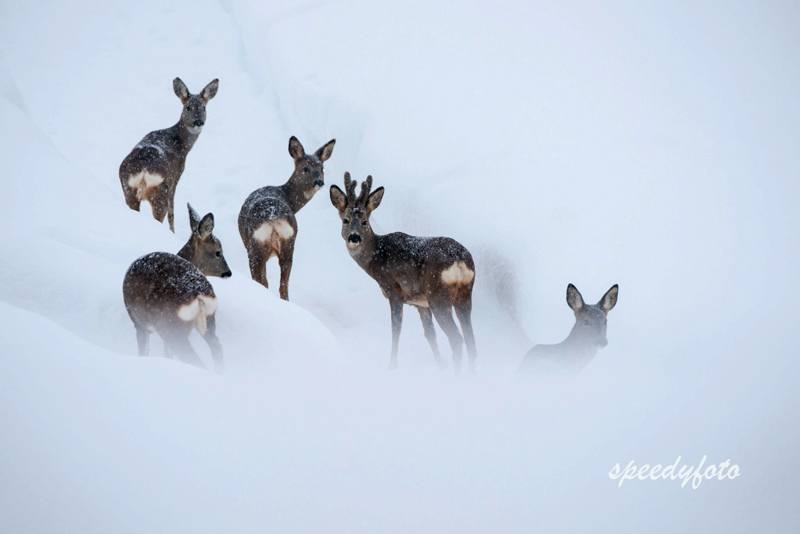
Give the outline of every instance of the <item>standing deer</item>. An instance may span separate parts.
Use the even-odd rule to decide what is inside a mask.
[[[330,187],[330,200],[338,211],[342,224],[341,234],[351,256],[377,283],[390,304],[392,329],[392,345],[390,368],[396,368],[399,337],[402,325],[403,303],[415,306],[419,312],[425,335],[437,363],[443,365],[438,349],[433,321],[433,316],[447,336],[452,350],[455,370],[460,371],[462,346],[465,339],[472,369],[477,355],[471,319],[472,293],[475,276],[474,262],[468,250],[453,239],[442,237],[415,237],[401,232],[379,235],[372,230],[369,219],[372,212],[380,205],[384,192],[383,186],[371,192],[372,177],[368,176],[361,186],[360,194],[356,196],[356,182],[352,181],[349,173],[345,173],[345,192],[335,185]],[[453,319],[452,308],[454,308],[463,332],[463,339]]]
[[[146,200],[151,204],[153,217],[161,223],[167,215],[170,229],[174,233],[174,198],[177,184],[183,172],[187,155],[197,139],[206,120],[206,104],[217,94],[219,79],[214,79],[197,95],[191,94],[181,78],[175,78],[173,85],[174,91],[183,104],[183,109],[178,123],[169,128],[150,132],[138,143],[123,161],[118,171],[126,203],[132,210],[139,211],[141,201]]]
[[[567,303],[575,315],[575,323],[567,338],[560,343],[549,345],[535,345],[526,355],[521,368],[522,371],[529,371],[550,369],[571,372],[577,372],[584,368],[594,357],[600,349],[606,346],[608,342],[606,336],[608,312],[616,305],[618,297],[618,284],[613,285],[604,295],[597,304],[585,304],[582,295],[574,285],[570,283],[567,288],[566,297]]]
[[[279,294],[282,299],[288,300],[288,286],[292,265],[294,247],[298,229],[296,214],[315,194],[324,184],[324,174],[323,163],[331,157],[336,139],[330,140],[313,154],[307,155],[301,143],[296,137],[292,136],[289,141],[289,153],[294,162],[294,171],[286,182],[280,186],[267,186],[256,190],[247,197],[240,211],[238,222],[240,234],[248,254],[250,270],[252,279],[268,288],[266,273],[266,261],[274,255],[278,257],[280,272]]]
[[[222,370],[222,349],[215,332],[215,313],[217,301],[214,291],[206,276],[231,277],[231,272],[222,253],[221,243],[212,233],[214,226],[214,215],[210,213],[200,219],[192,207],[188,206],[192,235],[177,255],[163,252],[150,253],[134,261],[127,271],[123,284],[123,294],[125,306],[135,326],[139,355],[148,355],[151,327],[164,339],[165,352],[169,357],[174,353],[184,361],[197,366],[204,367],[188,340],[190,332],[196,328],[209,345],[216,369]]]

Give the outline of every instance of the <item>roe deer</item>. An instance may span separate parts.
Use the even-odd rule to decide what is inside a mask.
[[[214,291],[206,276],[231,277],[231,272],[222,253],[221,243],[212,233],[214,226],[214,216],[210,213],[199,219],[192,207],[188,206],[192,233],[190,239],[177,255],[163,252],[150,253],[134,261],[127,271],[123,284],[124,303],[136,330],[139,355],[148,355],[151,328],[155,330],[164,341],[165,352],[169,357],[174,353],[184,361],[197,366],[204,367],[189,343],[188,337],[194,327],[203,336],[210,347],[216,370],[222,371],[222,349],[215,333],[215,313],[217,302]]]
[[[582,296],[576,287],[570,283],[567,288],[566,297],[567,303],[575,315],[575,323],[567,338],[560,343],[551,345],[535,345],[526,355],[521,368],[522,371],[547,370],[556,370],[570,372],[578,372],[592,360],[599,350],[607,345],[606,331],[607,327],[607,314],[616,304],[618,296],[618,284],[613,285],[604,295],[597,304],[585,304]]]
[[[419,312],[425,335],[437,363],[443,365],[438,349],[433,321],[433,316],[447,336],[452,350],[455,370],[460,371],[462,344],[465,339],[472,369],[477,355],[471,319],[472,293],[475,277],[475,266],[469,250],[454,240],[444,237],[415,237],[401,232],[379,235],[372,230],[369,220],[371,213],[380,205],[384,192],[383,186],[371,192],[372,177],[368,176],[361,186],[360,195],[356,196],[356,182],[352,181],[349,173],[345,173],[345,192],[335,185],[330,188],[331,203],[337,208],[342,222],[341,234],[351,256],[377,283],[390,304],[392,329],[392,345],[390,368],[397,367],[398,342],[402,324],[403,303],[415,306]],[[463,338],[451,316],[454,307],[463,332]]]
[[[173,85],[174,91],[183,104],[183,110],[178,123],[169,128],[150,132],[138,143],[123,161],[119,170],[119,176],[127,205],[135,211],[139,211],[141,201],[146,200],[150,203],[153,217],[161,223],[167,215],[170,230],[174,233],[174,198],[176,187],[184,169],[187,155],[198,138],[206,119],[206,105],[217,93],[219,80],[214,78],[198,95],[192,95],[180,78],[175,78]]]
[[[289,141],[289,153],[294,162],[294,170],[287,182],[280,186],[266,186],[251,193],[246,199],[241,208],[238,220],[239,231],[248,255],[252,279],[268,288],[266,273],[266,263],[273,254],[278,257],[280,272],[279,294],[282,299],[288,300],[288,284],[292,266],[294,245],[298,229],[296,214],[315,194],[324,184],[324,174],[323,163],[331,157],[336,139],[331,140],[312,154],[307,156],[301,142],[293,135]]]

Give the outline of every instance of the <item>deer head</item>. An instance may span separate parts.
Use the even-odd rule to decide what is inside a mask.
[[[324,184],[324,172],[323,163],[331,157],[335,143],[335,139],[330,140],[311,155],[307,155],[303,146],[297,138],[292,136],[289,141],[289,154],[293,158],[295,167],[292,175],[289,180],[295,189],[302,193],[305,201],[309,201]]]
[[[187,87],[180,78],[175,78],[173,82],[174,91],[183,104],[183,109],[180,120],[180,124],[192,134],[196,135],[199,134],[206,120],[206,103],[216,95],[218,88],[219,80],[215,79],[205,86],[199,94],[194,95],[190,93]]]
[[[337,208],[342,224],[341,234],[351,254],[356,254],[363,248],[364,244],[372,241],[374,234],[369,221],[370,215],[381,203],[385,189],[381,187],[371,192],[373,178],[369,175],[361,185],[360,195],[356,196],[356,182],[352,180],[348,171],[344,176],[345,189],[346,193],[337,186],[333,184],[330,189],[330,196],[332,204]]]
[[[576,322],[569,336],[598,347],[604,347],[608,344],[606,335],[607,325],[607,314],[616,305],[618,294],[618,284],[613,285],[596,304],[586,304],[581,294],[575,286],[570,283],[567,288],[566,298],[568,306],[574,311]]]
[[[230,277],[232,273],[223,255],[221,244],[218,238],[213,235],[214,217],[212,213],[208,213],[201,219],[191,206],[187,203],[192,234],[189,240],[178,254],[192,263],[206,276],[219,276],[223,278]]]

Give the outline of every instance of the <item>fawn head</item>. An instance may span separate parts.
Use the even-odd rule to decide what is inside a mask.
[[[574,285],[570,283],[567,288],[566,300],[570,308],[574,311],[576,320],[571,336],[575,336],[583,341],[588,342],[595,346],[604,347],[608,344],[606,335],[607,325],[607,314],[616,305],[618,294],[618,284],[613,285],[596,304],[585,304],[582,295]]]
[[[361,185],[360,195],[356,196],[356,182],[352,180],[350,175],[347,171],[344,176],[345,192],[333,184],[330,189],[330,196],[333,206],[337,208],[342,222],[341,234],[347,245],[349,251],[353,254],[357,253],[365,241],[374,235],[369,222],[370,215],[381,203],[385,189],[381,187],[371,192],[373,178],[369,175]]]
[[[201,219],[191,206],[187,203],[192,234],[189,240],[178,255],[190,261],[206,276],[219,276],[223,278],[230,277],[232,273],[223,255],[220,240],[213,235],[214,217],[212,213],[208,213]]]
[[[335,144],[335,139],[330,140],[311,155],[307,155],[302,144],[294,135],[289,139],[289,154],[293,158],[295,167],[294,171],[290,179],[298,189],[302,192],[306,201],[310,200],[319,189],[323,187],[324,183],[324,170],[323,166],[324,162],[330,158]]]
[[[183,104],[183,110],[181,115],[180,122],[191,134],[199,134],[206,120],[206,103],[216,95],[218,88],[219,80],[215,79],[205,86],[199,94],[194,95],[190,93],[187,87],[180,78],[175,78],[173,82],[174,91]]]

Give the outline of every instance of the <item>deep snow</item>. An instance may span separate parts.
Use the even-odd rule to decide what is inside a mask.
[[[797,343],[793,337],[797,294],[800,95],[800,10],[795,4],[771,2],[588,5],[583,3],[438,3],[205,1],[166,3],[0,3],[0,152],[4,190],[0,204],[5,223],[0,258],[0,419],[5,430],[0,465],[0,530],[12,532],[515,531],[795,531],[798,527]],[[377,231],[452,236],[470,249],[477,263],[474,321],[479,353],[478,373],[459,377],[436,370],[414,310],[406,308],[398,372],[388,373],[389,308],[374,282],[349,257],[326,189],[348,170],[359,180],[371,173],[387,193],[371,220]],[[218,334],[226,353],[226,374],[221,377],[160,358],[136,358],[134,332],[122,304],[121,281],[131,261],[153,250],[177,251],[188,238],[187,200],[202,214],[212,210],[233,278],[211,280],[219,299]],[[294,133],[309,150],[337,138],[321,192],[298,214],[299,230],[290,290],[292,304],[277,300],[277,263],[268,263],[269,292],[251,281],[235,218],[243,201],[258,186],[283,183],[292,170],[286,141]],[[194,92],[216,76],[221,82],[176,193],[176,233],[124,205],[117,176],[119,162],[148,131],[173,125],[181,111],[170,82],[179,75]],[[561,341],[574,321],[563,297],[570,281],[592,302],[614,283],[620,283],[619,303],[609,316],[609,344],[579,378],[564,382],[522,379],[514,372],[531,344]],[[680,454],[691,464],[705,454],[714,463],[730,458],[742,467],[742,478],[689,490],[668,482],[635,482],[618,489],[606,474],[616,462],[670,463]],[[439,330],[439,346],[448,358],[446,338]]]

